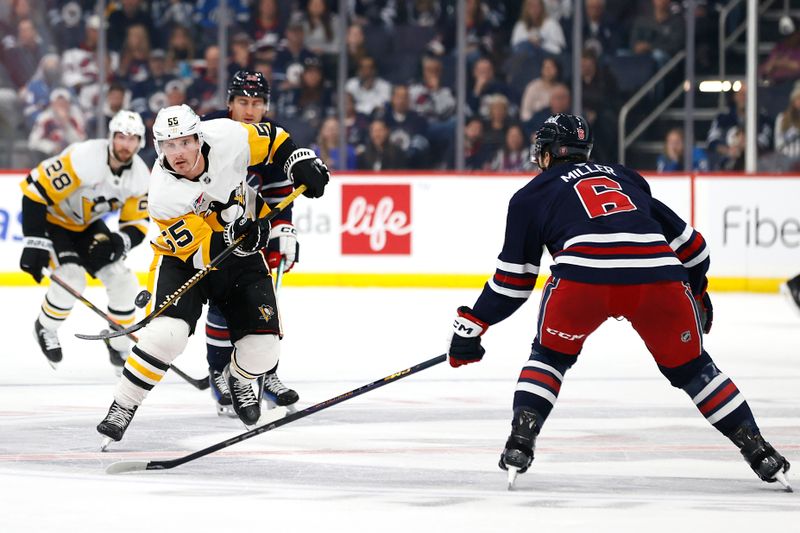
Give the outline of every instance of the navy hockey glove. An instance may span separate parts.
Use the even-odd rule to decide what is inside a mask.
[[[449,363],[451,367],[456,367],[480,361],[485,353],[485,349],[481,345],[480,336],[488,329],[489,325],[474,316],[472,309],[466,306],[460,306],[457,311],[458,315],[453,324],[453,333],[448,351]]]
[[[89,245],[88,250],[89,260],[97,270],[120,259],[125,255],[130,248],[130,240],[127,236],[123,237],[120,233],[98,233],[93,236],[93,240]],[[127,238],[128,244],[126,247],[125,238]]]
[[[44,237],[24,237],[23,242],[24,248],[20,260],[20,268],[31,275],[37,283],[41,283],[43,276],[42,270],[49,265],[50,257],[50,252],[52,249],[52,241]]]
[[[702,327],[704,333],[709,334],[713,321],[713,306],[709,294],[703,291],[702,295],[695,297]]]
[[[226,226],[223,235],[226,246],[230,246],[233,242],[241,236],[246,235],[238,247],[234,249],[233,254],[242,257],[254,254],[266,246],[269,240],[270,228],[270,222],[265,219],[254,221],[246,217],[242,217],[231,223]]]
[[[285,221],[276,221],[269,238],[269,243],[267,249],[267,261],[270,269],[276,269],[279,265],[281,257],[285,257],[284,272],[289,272],[297,260],[299,255],[299,244],[296,238],[297,232],[293,224]]]
[[[307,190],[303,193],[305,197],[313,198],[317,198],[323,195],[325,187],[329,181],[330,175],[328,168],[322,160],[318,158],[314,152],[308,149],[302,148],[294,151],[287,160],[284,166],[284,173],[297,185],[305,185]]]

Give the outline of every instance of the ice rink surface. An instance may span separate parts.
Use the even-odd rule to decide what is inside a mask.
[[[123,441],[101,454],[95,427],[106,413],[116,380],[103,343],[77,340],[74,332],[98,332],[104,324],[79,302],[60,334],[66,357],[57,371],[51,369],[33,341],[32,328],[44,291],[40,288],[3,288],[1,310],[5,336],[0,355],[0,532],[229,532],[237,529],[290,532],[501,532],[530,531],[583,532],[796,531],[800,522],[800,494],[788,494],[757,479],[733,445],[707,424],[684,393],[670,387],[627,322],[609,321],[589,339],[577,365],[568,373],[556,407],[539,438],[533,469],[519,478],[512,493],[496,463],[509,430],[510,408],[517,375],[529,352],[538,304],[538,293],[516,315],[489,330],[483,340],[488,352],[482,363],[456,369],[443,364],[172,470],[113,476],[104,473],[105,466],[122,459],[173,459],[243,432],[238,420],[217,417],[208,391],[199,392],[171,373],[145,400]],[[301,394],[301,409],[443,353],[455,307],[474,302],[478,291],[444,290],[306,289],[285,287],[280,299],[286,334],[279,376]],[[714,294],[715,322],[705,348],[747,397],[766,438],[793,463],[795,489],[800,487],[800,317],[777,295]],[[197,377],[206,373],[204,337],[197,334],[175,365]],[[85,295],[100,306],[106,301],[102,289],[90,289]]]

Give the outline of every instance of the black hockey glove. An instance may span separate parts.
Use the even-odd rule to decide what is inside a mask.
[[[457,311],[458,315],[453,324],[453,333],[448,351],[449,363],[451,367],[456,367],[480,361],[485,353],[485,349],[481,345],[480,336],[488,329],[489,325],[474,316],[471,308],[464,306],[460,306]]]
[[[89,260],[97,270],[122,258],[130,248],[130,244],[126,245],[125,237],[120,234],[115,232],[110,234],[102,233],[95,234],[88,248]],[[128,243],[130,242],[128,237]]]
[[[20,260],[20,268],[31,275],[37,283],[41,283],[43,276],[42,270],[49,265],[50,258],[52,247],[52,241],[44,237],[24,237],[23,242],[24,248]]]
[[[242,217],[231,223],[226,226],[223,235],[226,245],[229,246],[237,239],[241,236],[246,235],[239,245],[232,254],[242,257],[254,254],[268,245],[270,230],[270,222],[265,219],[254,221],[246,217]]]
[[[286,175],[298,185],[305,185],[307,189],[303,193],[305,197],[314,198],[321,197],[324,193],[324,189],[329,181],[330,175],[328,168],[322,160],[318,158],[314,152],[304,148],[295,150],[287,160],[284,169]]]
[[[709,294],[703,291],[702,295],[695,297],[696,302],[700,318],[702,328],[704,333],[709,334],[713,321],[713,306]]]

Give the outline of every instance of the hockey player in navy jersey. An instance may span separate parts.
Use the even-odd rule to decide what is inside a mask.
[[[228,108],[210,113],[202,117],[203,121],[221,118],[227,118],[248,124],[263,123],[275,127],[274,123],[264,117],[269,110],[270,92],[269,84],[260,71],[240,70],[231,78],[228,88]],[[234,417],[230,393],[221,372],[229,362],[234,348],[230,340],[230,332],[219,308],[211,304],[208,309],[206,325],[207,359],[209,366],[210,389],[217,405],[217,413]],[[296,236],[296,230],[292,222],[292,205],[285,208],[272,222],[272,227],[268,247],[262,251],[271,270],[277,268],[282,257],[284,258],[284,272],[291,270],[298,258],[299,246]],[[274,207],[293,191],[293,185],[279,166],[269,162],[262,162],[248,168],[247,183],[258,191],[270,207]],[[284,385],[277,376],[277,364],[263,376],[263,397],[269,403],[294,410],[294,405],[299,399],[299,393]]]
[[[536,134],[531,157],[543,171],[515,194],[509,204],[505,239],[494,276],[488,281],[473,307],[459,307],[448,352],[451,367],[480,361],[485,352],[480,339],[489,327],[512,315],[532,293],[545,246],[553,258],[550,278],[545,282],[531,355],[520,373],[514,397],[511,431],[498,465],[509,472],[509,489],[518,474],[526,471],[533,461],[536,438],[554,405],[566,372],[575,363],[588,336],[610,317],[626,317],[643,340],[662,373],[673,386],[685,390],[707,421],[733,442],[756,474],[766,482],[778,481],[791,491],[785,475],[790,463],[764,440],[748,405],[732,380],[719,370],[703,347],[702,335],[710,331],[714,311],[706,289],[709,252],[702,236],[661,202],[652,197],[648,183],[639,174],[623,166],[589,162],[593,137],[584,118],[562,113],[549,118]]]

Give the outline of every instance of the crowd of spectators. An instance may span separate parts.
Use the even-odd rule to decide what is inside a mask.
[[[445,169],[454,167],[456,123],[455,57],[457,0],[350,0],[345,33],[340,32],[338,0],[227,0],[232,13],[226,77],[243,68],[259,70],[270,80],[272,92],[269,116],[290,131],[300,144],[312,145],[332,166],[353,169]],[[99,121],[108,121],[119,108],[134,109],[149,123],[163,106],[186,103],[202,114],[226,106],[218,97],[220,47],[217,42],[217,0],[109,0],[106,17],[94,15],[94,0],[11,0],[0,5],[0,110],[12,110],[0,123],[0,140],[28,137],[33,163],[75,141],[96,135]],[[527,152],[532,135],[552,113],[570,112],[572,75],[581,77],[583,113],[595,131],[595,158],[614,162],[617,156],[617,118],[620,107],[632,92],[631,81],[616,66],[636,57],[636,76],[649,75],[683,47],[685,26],[681,3],[669,0],[509,0],[502,2],[466,0],[467,68],[465,143],[468,169],[513,171],[530,170]],[[712,169],[736,169],[742,166],[743,91],[739,91],[728,110],[713,122],[702,161]],[[759,144],[784,166],[791,167],[800,159],[800,88],[780,115],[759,119]],[[785,81],[800,77],[800,31],[778,44],[762,68],[762,77]],[[714,30],[720,0],[698,1],[698,70],[712,70]],[[349,63],[344,124],[339,124],[335,93],[339,47],[344,39]],[[670,130],[658,168],[678,170],[683,156],[674,150],[681,132]],[[570,36],[575,1],[584,3],[583,48],[573,51]],[[107,31],[106,80],[99,80],[97,45],[100,31]],[[343,155],[338,144],[338,128],[346,128],[347,145]],[[100,116],[96,116],[101,81],[107,93]],[[143,156],[152,164],[155,155],[150,138]],[[580,72],[572,73],[572,54],[580,54]]]

